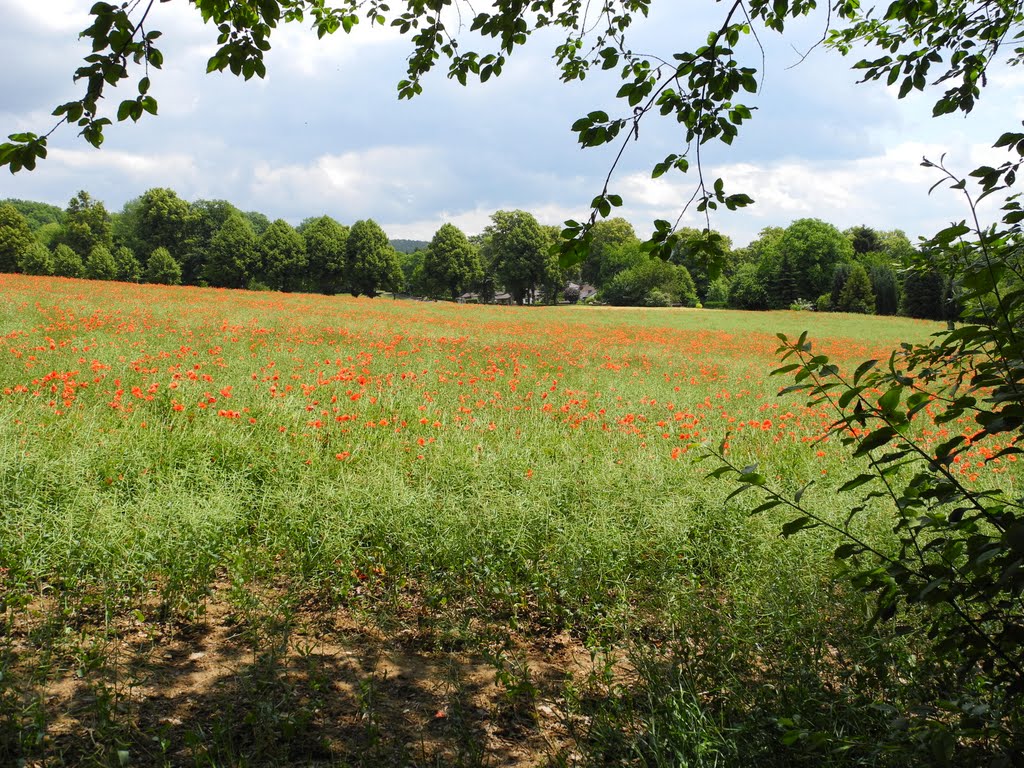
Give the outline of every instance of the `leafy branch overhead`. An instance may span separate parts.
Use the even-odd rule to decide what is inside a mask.
[[[1002,54],[1013,64],[1022,58],[1020,5],[1006,0],[942,3],[896,0],[882,13],[851,0],[821,7],[811,0],[738,0],[722,4],[722,21],[698,48],[655,55],[638,53],[630,47],[630,28],[648,15],[654,0],[602,0],[590,4],[575,0],[496,0],[485,12],[462,0],[407,0],[390,5],[382,0],[258,0],[192,0],[191,4],[213,31],[218,47],[207,63],[207,72],[226,71],[243,78],[264,77],[273,33],[281,23],[308,23],[320,38],[340,31],[348,33],[359,23],[395,28],[411,42],[406,75],[397,85],[399,98],[411,98],[423,91],[423,79],[442,61],[447,64],[447,76],[463,84],[499,77],[514,52],[538,30],[554,27],[565,35],[552,52],[563,82],[582,80],[594,70],[619,70],[621,113],[614,115],[594,110],[571,126],[582,148],[621,143],[601,193],[592,200],[589,221],[565,223],[562,261],[579,261],[587,248],[590,227],[624,202],[611,191],[612,176],[628,145],[640,139],[642,123],[653,115],[675,121],[682,129],[679,149],[652,164],[652,177],[697,169],[696,190],[682,212],[694,204],[704,214],[721,207],[732,210],[754,202],[746,193],[728,193],[721,179],[705,183],[700,155],[700,145],[716,139],[730,145],[754,110],[739,99],[758,92],[759,33],[784,33],[791,19],[818,16],[826,32],[825,43],[842,52],[875,48],[885,54],[854,63],[865,79],[899,85],[901,97],[936,83],[945,89],[935,105],[935,114],[971,111],[992,65]],[[60,120],[45,133],[16,133],[0,146],[0,163],[14,172],[33,169],[47,154],[48,139],[63,123],[75,124],[86,141],[99,148],[107,125],[157,114],[157,100],[151,93],[150,71],[164,64],[154,23],[165,0],[130,0],[120,4],[99,2],[91,7],[92,24],[80,35],[92,43],[92,50],[74,76],[84,88],[79,99],[58,106],[52,114]],[[677,222],[656,221],[649,248],[660,255],[670,251]],[[134,80],[138,95],[118,101],[116,109],[104,110],[102,100],[127,80]]]

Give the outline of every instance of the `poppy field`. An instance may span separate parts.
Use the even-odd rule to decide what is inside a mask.
[[[844,585],[827,531],[780,537],[785,512],[749,515],[758,500],[709,475],[718,450],[740,464],[754,463],[782,489],[813,484],[807,498],[840,519],[847,513],[835,490],[859,471],[841,444],[824,436],[835,414],[779,393],[775,334],[810,330],[816,349],[851,367],[938,329],[923,321],[824,314],[554,307],[519,308],[151,286],[0,274],[0,765],[607,765],[854,764],[864,752],[817,750],[815,732],[869,734],[885,719],[884,701],[917,684],[915,635],[869,624],[863,598]],[[992,458],[1001,446],[980,444],[956,468],[966,482],[1013,489],[1019,475],[1013,455]],[[977,429],[970,421],[931,423],[914,424],[925,444]],[[862,536],[885,548],[891,524],[882,509],[861,519]]]

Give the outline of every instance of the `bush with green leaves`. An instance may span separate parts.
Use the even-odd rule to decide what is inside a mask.
[[[611,305],[622,306],[651,306],[647,302],[660,300],[660,296],[668,297],[668,305],[679,304],[692,307],[698,301],[693,281],[685,267],[669,263],[655,257],[648,257],[634,266],[614,276],[601,291],[601,299]]]
[[[19,259],[32,245],[35,241],[26,219],[11,203],[2,203],[0,207],[0,272],[17,272]]]
[[[45,276],[54,275],[54,262],[52,253],[41,243],[35,243],[20,255],[18,262],[18,270],[26,275]]]
[[[61,243],[54,249],[53,256],[53,274],[56,276],[74,278],[80,278],[84,276],[84,264],[80,256],[66,244]]]
[[[121,246],[114,251],[113,257],[116,268],[116,279],[125,282],[138,282],[142,276],[142,266],[131,249],[125,246]]]
[[[113,280],[117,278],[117,265],[109,249],[102,245],[96,245],[90,251],[84,263],[84,274],[86,278],[96,280]]]
[[[166,248],[160,247],[154,250],[147,262],[145,276],[147,282],[155,284],[170,285],[177,285],[181,283],[182,272],[181,267]]]
[[[846,566],[851,586],[873,602],[873,622],[891,622],[914,642],[919,679],[903,700],[878,702],[897,714],[888,747],[905,752],[920,749],[940,762],[952,762],[975,741],[998,753],[993,764],[1009,764],[1024,751],[1024,659],[1020,652],[1024,631],[1024,499],[989,481],[971,482],[958,468],[972,450],[990,445],[986,461],[999,461],[1024,453],[1016,444],[1024,432],[1024,390],[1019,385],[1024,346],[1024,258],[1022,254],[1024,210],[1016,196],[1009,197],[999,226],[953,225],[931,239],[922,275],[937,274],[937,266],[960,277],[962,315],[928,344],[905,344],[886,361],[866,360],[850,372],[814,350],[806,332],[793,341],[780,333],[783,366],[774,372],[796,379],[780,393],[805,392],[814,408],[829,407],[836,417],[826,435],[848,447],[861,469],[837,490],[851,496],[845,521],[832,515],[834,495],[816,502],[809,483],[792,495],[751,466],[739,467],[722,452],[717,453],[721,465],[711,475],[735,477],[739,491],[756,488],[768,497],[753,513],[784,506],[796,515],[781,529],[786,537],[811,528],[829,529],[835,536],[835,558]],[[1024,133],[1004,135],[999,144],[1010,147],[1019,157],[998,168],[978,169],[983,195],[1012,180],[1024,154]],[[894,546],[880,546],[861,536],[860,524],[882,504],[891,513]],[[938,425],[972,421],[969,431],[952,430],[944,441],[933,445],[914,424],[927,410]],[[964,189],[966,182],[937,165],[954,189]],[[975,199],[969,198],[973,220],[978,221]]]

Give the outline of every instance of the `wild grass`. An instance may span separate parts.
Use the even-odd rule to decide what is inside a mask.
[[[844,586],[831,556],[835,541],[821,530],[781,539],[782,514],[747,515],[752,503],[706,476],[702,444],[710,443],[794,490],[815,479],[817,503],[840,518],[846,512],[833,490],[858,471],[835,441],[818,442],[832,415],[777,396],[773,333],[809,331],[833,358],[851,365],[936,330],[921,321],[802,313],[491,307],[138,286],[0,275],[0,613],[0,764],[316,765],[688,765],[886,762],[869,742],[901,688],[916,685],[914,639],[867,627],[865,605]],[[972,481],[1014,489],[1016,465],[982,461]],[[205,667],[182,650],[192,646],[221,661],[214,679],[190,689],[181,680]],[[885,547],[891,523],[881,507],[861,532]],[[582,655],[583,664],[567,665],[567,647]],[[557,656],[564,670],[541,672]],[[562,656],[545,650],[558,637]]]

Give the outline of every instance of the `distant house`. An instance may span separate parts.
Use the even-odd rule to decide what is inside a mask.
[[[494,299],[494,303],[504,305],[511,305],[513,302],[512,294],[505,292],[501,293],[495,294]]]
[[[458,303],[480,303],[480,297],[478,293],[468,292],[458,297]]]

